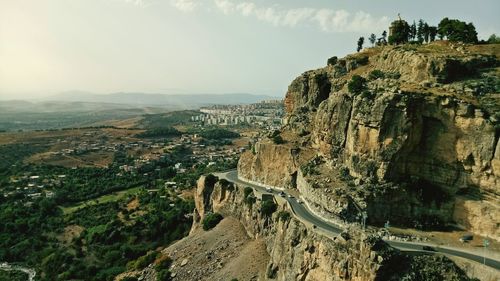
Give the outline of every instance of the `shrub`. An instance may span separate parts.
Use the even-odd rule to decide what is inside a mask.
[[[351,79],[348,84],[348,89],[350,93],[356,94],[360,94],[366,87],[366,79],[358,75],[354,75]]]
[[[170,281],[171,279],[171,273],[169,270],[170,264],[171,266],[172,261],[170,257],[167,257],[163,259],[155,266],[155,269],[157,273],[157,281]]]
[[[268,216],[272,215],[277,209],[277,205],[272,201],[263,201],[261,205],[261,206],[260,210],[263,215]]]
[[[254,196],[250,196],[246,198],[245,197],[244,202],[247,204],[251,206],[256,202],[256,198]]]
[[[157,272],[157,281],[168,281],[172,280],[171,273],[168,269],[163,269]]]
[[[150,264],[153,263],[156,258],[158,254],[158,252],[154,251],[140,257],[136,260],[134,268],[137,270],[141,270],[143,269]]]
[[[338,60],[337,56],[334,56],[330,58],[327,60],[327,65],[334,65],[336,64]]]
[[[278,212],[278,219],[281,220],[285,222],[289,220],[290,220],[291,216],[289,212],[285,211],[282,211]]]
[[[251,187],[247,186],[244,188],[244,198],[246,198],[251,194],[253,193],[253,189]]]
[[[215,227],[223,218],[221,214],[215,213],[211,213],[206,215],[202,222],[203,229],[206,231],[207,231]]]
[[[272,138],[274,144],[283,144],[284,142],[283,137],[282,139],[281,135],[277,135]]]
[[[380,78],[384,78],[385,77],[385,73],[383,71],[379,70],[374,70],[370,72],[369,77],[370,80],[375,80]]]
[[[256,201],[256,199],[253,195],[253,190],[252,188],[247,186],[247,187],[244,188],[244,202],[249,205],[253,205]]]
[[[128,276],[122,279],[120,280],[125,281],[138,281],[138,279],[139,278],[135,277]]]

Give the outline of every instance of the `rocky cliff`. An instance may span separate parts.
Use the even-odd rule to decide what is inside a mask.
[[[253,152],[247,152],[241,157],[238,168],[240,175],[246,179],[280,187],[297,188],[305,199],[319,212],[331,218],[354,222],[359,220],[360,212],[367,212],[369,224],[381,224],[389,219],[396,224],[429,229],[453,224],[500,241],[500,227],[497,220],[500,215],[500,100],[499,60],[500,45],[467,46],[436,42],[422,46],[373,47],[360,53],[332,61],[327,67],[303,73],[290,84],[285,100],[287,113],[286,124],[280,133],[285,140],[285,144],[274,144],[269,138],[257,143]],[[364,78],[356,90],[349,89],[355,75]]]
[[[469,280],[464,273],[449,260],[443,257],[421,256],[409,256],[391,248],[376,235],[351,229],[337,237],[325,236],[317,232],[311,227],[307,226],[290,215],[290,210],[284,200],[276,199],[279,206],[277,211],[270,215],[263,214],[261,210],[262,200],[257,200],[253,203],[244,199],[251,195],[260,198],[260,194],[245,195],[244,187],[221,181],[211,175],[200,177],[195,198],[196,206],[193,230],[198,229],[206,214],[216,212],[224,216],[237,218],[243,225],[250,237],[264,240],[269,257],[268,263],[264,274],[258,280],[319,280],[323,281],[334,280],[403,280],[426,280],[430,275],[438,280]]]

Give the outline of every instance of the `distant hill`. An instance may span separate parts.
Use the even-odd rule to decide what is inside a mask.
[[[179,109],[192,109],[207,105],[216,104],[246,104],[259,102],[263,100],[276,99],[275,97],[264,95],[255,95],[243,93],[219,94],[160,94],[138,93],[123,93],[125,92],[106,94],[96,94],[85,92],[74,91],[57,94],[46,99],[48,100],[79,102],[105,103],[133,105],[141,107],[146,106],[157,106],[174,108]]]

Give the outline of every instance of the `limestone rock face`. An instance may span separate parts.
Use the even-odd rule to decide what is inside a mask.
[[[247,153],[241,157],[238,169],[244,178],[275,186],[286,187],[297,187],[297,171],[316,166],[316,175],[305,173],[301,193],[319,211],[337,216],[348,209],[349,201],[359,212],[363,209],[368,210],[369,222],[378,223],[385,222],[392,211],[397,211],[400,216],[395,223],[414,222],[419,225],[419,217],[459,225],[471,231],[500,240],[500,227],[494,219],[500,217],[500,146],[499,142],[500,114],[499,94],[500,90],[499,63],[500,46],[458,46],[436,43],[421,47],[403,46],[371,49],[357,57],[350,56],[322,69],[306,72],[294,80],[289,87],[285,100],[287,115],[282,134],[287,135],[285,144],[277,146],[265,140],[255,146],[259,148],[255,154]],[[354,74],[364,76],[368,80],[362,94],[349,93],[347,85]],[[316,155],[327,163],[320,167],[308,162]],[[384,77],[374,77],[369,74],[374,70],[380,70]],[[341,174],[342,183],[337,182],[330,175]],[[321,180],[328,177],[333,179],[328,183]]]
[[[298,169],[296,156],[294,154],[294,150],[288,146],[275,145],[271,143],[257,143],[255,146],[255,154],[252,152],[245,152],[238,165],[239,176],[249,180],[268,184],[269,185],[279,187],[288,187],[292,185],[292,177],[297,170]]]
[[[235,217],[242,223],[250,237],[264,239],[269,257],[265,280],[297,280],[320,281],[355,280],[400,280],[404,276],[410,276],[426,267],[436,269],[438,277],[454,277],[450,280],[469,280],[461,270],[446,259],[427,258],[423,260],[417,260],[391,248],[376,235],[351,229],[345,234],[334,239],[329,238],[317,233],[311,228],[307,227],[292,216],[286,220],[281,219],[276,212],[268,217],[260,213],[260,200],[253,204],[244,203],[244,187],[219,181],[213,185],[207,185],[206,179],[199,181],[199,188],[201,192],[197,192],[195,200],[200,202],[206,199],[201,197],[210,193],[209,199],[212,203],[196,206],[212,206],[212,208],[201,210],[196,210],[197,213],[216,212],[221,213],[225,217]],[[286,204],[279,203],[278,211],[290,212]]]

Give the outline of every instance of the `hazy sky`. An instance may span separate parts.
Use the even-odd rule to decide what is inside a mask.
[[[120,91],[162,93],[182,92],[217,93],[242,92],[283,96],[290,81],[304,71],[325,65],[327,58],[335,55],[342,56],[355,50],[357,38],[372,33],[380,34],[399,13],[407,20],[422,18],[435,25],[445,16],[474,22],[481,38],[500,32],[500,0],[448,0],[421,0],[417,1],[393,0],[321,0],[311,1],[281,0],[36,0],[0,0],[0,98],[38,97],[70,90],[78,90],[105,93]]]

